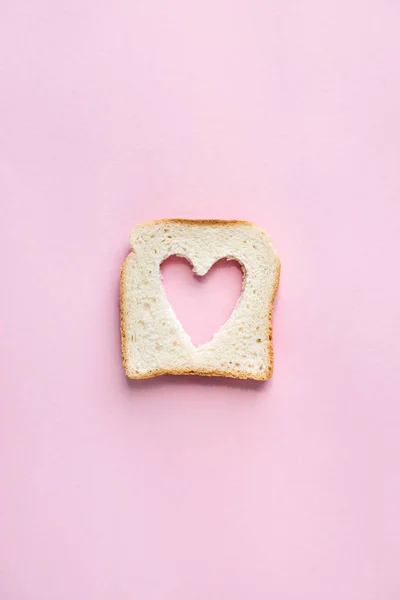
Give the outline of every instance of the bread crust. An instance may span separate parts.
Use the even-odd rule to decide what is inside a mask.
[[[213,370],[206,370],[202,369],[192,370],[168,370],[158,369],[142,375],[139,375],[129,370],[125,315],[125,289],[126,267],[127,263],[134,254],[133,249],[125,259],[120,272],[120,322],[121,344],[122,360],[126,376],[131,379],[137,380],[148,379],[164,375],[182,375],[213,376],[240,379],[250,379],[260,381],[265,381],[271,378],[273,373],[274,354],[273,347],[273,333],[272,318],[274,306],[274,301],[279,288],[281,265],[279,258],[277,257],[278,264],[276,277],[273,288],[273,294],[268,308],[266,325],[267,329],[267,350],[269,357],[269,364],[264,372],[256,375],[250,376],[245,371]],[[233,220],[203,220],[176,218],[166,218],[143,223],[136,227],[153,225],[161,223],[169,223],[191,225],[221,226],[246,225],[255,228],[253,223],[247,221]]]
[[[174,218],[164,218],[156,220],[142,223],[137,226],[138,227],[154,225],[162,223],[178,224],[191,225],[214,226],[239,225],[245,225],[249,226],[254,227],[253,223],[244,220],[240,220],[206,219],[196,219]]]

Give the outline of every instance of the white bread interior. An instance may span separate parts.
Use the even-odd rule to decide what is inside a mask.
[[[271,322],[274,299],[279,285],[280,261],[265,231],[245,221],[202,221],[178,219],[167,219],[139,225],[132,230],[130,238],[131,251],[122,266],[120,291],[122,356],[126,375],[133,379],[142,379],[164,374],[190,374],[266,380],[271,377],[273,368],[272,328]],[[195,347],[177,318],[165,294],[159,265],[171,255],[183,256],[192,264],[194,273],[198,275],[205,275],[213,264],[222,258],[234,259],[241,265],[243,272],[243,290],[231,316],[219,329],[208,343]]]

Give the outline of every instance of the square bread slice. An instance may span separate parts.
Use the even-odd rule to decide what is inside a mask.
[[[273,367],[272,327],[271,321],[274,299],[279,285],[280,261],[265,231],[245,221],[166,219],[140,225],[132,230],[130,238],[131,251],[122,266],[120,286],[121,334],[123,364],[128,378],[143,379],[165,374],[219,376],[246,379],[265,380],[271,378]],[[165,294],[161,279],[160,264],[171,255],[183,256],[192,264],[194,273],[200,276],[205,275],[215,262],[223,258],[236,260],[243,269],[243,286],[242,293],[231,316],[214,335],[211,341],[196,348],[177,318]]]

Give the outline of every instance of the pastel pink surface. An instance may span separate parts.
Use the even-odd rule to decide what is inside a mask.
[[[156,1],[36,0],[32,2],[3,2],[0,8],[1,135],[0,164],[2,291],[0,462],[0,596],[2,600],[109,600],[134,598],[150,600],[301,600],[395,600],[400,597],[398,558],[400,551],[400,368],[400,289],[398,274],[400,170],[399,3],[387,1],[247,0]],[[168,378],[128,383],[121,368],[118,323],[118,279],[131,227],[143,220],[175,217],[247,219],[269,230],[282,262],[282,277],[274,321],[275,373],[269,384],[198,378]]]

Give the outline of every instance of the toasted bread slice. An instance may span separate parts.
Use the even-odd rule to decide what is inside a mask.
[[[140,225],[132,230],[130,238],[131,252],[122,266],[120,288],[122,357],[126,375],[133,379],[142,379],[165,374],[219,376],[246,379],[265,380],[271,377],[273,368],[272,323],[273,302],[279,285],[280,261],[265,231],[245,221],[166,219]],[[180,323],[166,297],[162,284],[160,268],[161,263],[172,255],[183,256],[192,264],[194,273],[200,276],[205,275],[215,262],[222,258],[234,259],[241,265],[243,272],[243,290],[232,314],[208,342],[196,348]]]

